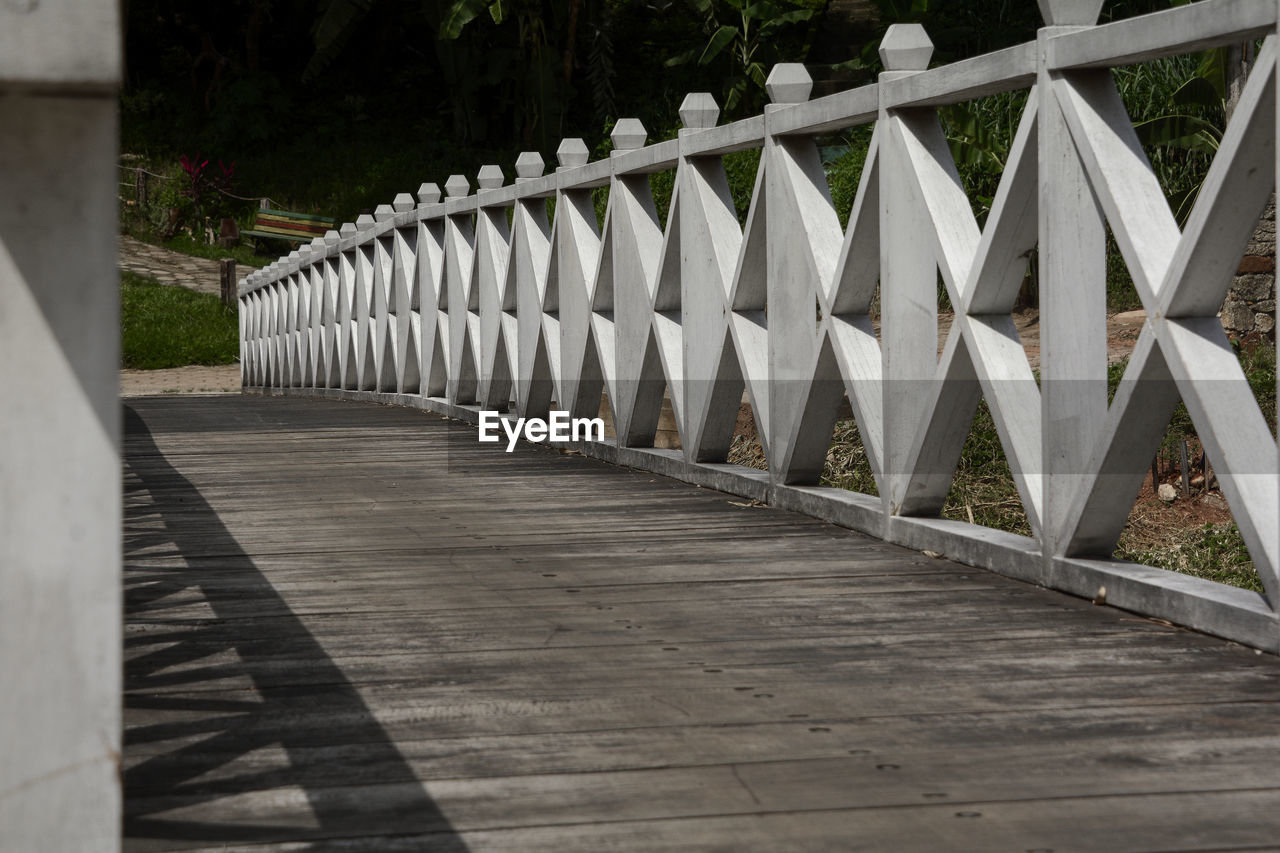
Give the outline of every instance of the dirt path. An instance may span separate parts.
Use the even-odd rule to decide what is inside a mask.
[[[1120,313],[1109,317],[1107,327],[1108,363],[1115,363],[1128,356],[1132,350],[1145,320],[1145,312],[1139,310]],[[1013,315],[1015,325],[1032,369],[1037,371],[1040,366],[1040,318],[1037,310],[1029,309]],[[941,352],[954,315],[946,314],[939,317],[939,352]]]
[[[118,246],[118,262],[120,269],[156,279],[164,284],[182,286],[195,291],[220,296],[220,282],[219,265],[217,261],[185,255],[168,249],[143,242],[126,235],[120,235]]]
[[[120,370],[120,396],[125,397],[144,396],[160,394],[201,394],[215,392],[239,393],[241,387],[240,368],[238,364],[212,366],[191,366],[153,370]]]

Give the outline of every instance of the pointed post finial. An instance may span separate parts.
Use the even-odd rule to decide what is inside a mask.
[[[434,183],[424,183],[420,185],[417,193],[420,204],[433,204],[438,203],[441,197],[441,191],[438,185]]]
[[[720,109],[713,95],[706,92],[688,93],[680,105],[678,112],[683,126],[687,129],[698,129],[714,127],[718,120]]]
[[[534,179],[542,176],[545,169],[545,164],[541,154],[535,151],[526,151],[519,155],[515,163],[515,168],[517,176],[517,182]]]
[[[503,185],[505,178],[501,167],[497,165],[492,164],[482,166],[477,175],[477,183],[479,188],[487,190],[499,188]]]
[[[934,47],[922,25],[914,24],[894,24],[889,27],[879,47],[879,55],[886,71],[921,71],[927,69]]]
[[[614,151],[622,151],[638,149],[643,147],[647,139],[647,130],[638,118],[622,118],[617,121],[610,135]]]
[[[801,103],[809,99],[813,83],[812,79],[802,63],[779,63],[773,67],[766,81],[766,90],[772,103],[779,104]]]
[[[557,150],[557,156],[560,168],[564,169],[578,167],[586,164],[589,158],[589,149],[581,138],[564,139]]]
[[[1037,0],[1043,18],[1047,26],[1067,26],[1071,25],[1084,26],[1096,24],[1103,4],[1103,0]]]
[[[454,174],[449,177],[445,184],[445,195],[446,199],[451,199],[462,198],[468,195],[470,191],[470,184],[468,180],[464,175],[458,174]]]

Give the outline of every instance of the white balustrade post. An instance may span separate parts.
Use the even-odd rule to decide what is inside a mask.
[[[515,396],[517,410],[522,416],[546,418],[554,390],[548,351],[548,335],[558,335],[558,329],[552,331],[544,319],[544,310],[554,307],[556,294],[547,290],[547,276],[550,253],[551,228],[547,213],[546,199],[541,196],[517,200],[513,213],[510,261],[516,289],[517,342]],[[536,152],[522,152],[516,160],[517,183],[529,182],[541,177],[545,169],[544,159]]]
[[[639,260],[626,254],[633,243],[627,208],[629,204],[625,190],[619,189],[622,178],[616,171],[616,158],[623,154],[644,148],[648,132],[637,118],[622,118],[616,122],[611,134],[609,193],[598,265],[591,293],[589,321],[616,437],[619,433],[619,421],[627,398],[634,397],[639,359],[624,361],[619,348],[619,329],[616,302],[627,288],[638,288],[643,295],[648,292]],[[634,267],[624,272],[617,267],[621,256],[622,263],[629,263]],[[647,174],[632,176],[647,185]],[[625,381],[623,374],[632,374]],[[642,316],[649,318],[646,310]]]
[[[620,174],[615,170],[611,178],[608,256],[601,265],[608,264],[608,284],[597,284],[596,315],[602,336],[608,334],[603,327],[609,323],[601,310],[606,306],[612,317],[613,374],[609,394],[618,446],[652,446],[661,412],[665,383],[653,325],[663,234],[652,195],[649,172]],[[645,146],[647,131],[638,119],[621,119],[612,132],[613,158]],[[709,121],[714,124],[717,108]],[[682,121],[687,115],[682,106]]]
[[[558,368],[558,407],[576,417],[595,417],[599,412],[603,382],[590,327],[592,289],[600,252],[600,240],[591,187],[568,188],[562,185],[557,190],[553,235],[554,245],[548,287],[556,287],[559,325],[559,357],[552,359],[553,371]],[[564,139],[557,151],[560,172],[585,166],[590,153],[582,139]]]
[[[254,387],[265,388],[268,381],[267,335],[268,329],[268,294],[266,288],[267,272],[265,267],[252,274],[251,280],[253,291],[255,320],[254,373]]]
[[[312,365],[310,345],[311,277],[312,251],[309,245],[302,245],[298,251],[298,271],[295,277],[296,309],[293,314],[296,331],[294,348],[297,367],[294,376],[294,387],[311,387]]]
[[[261,269],[251,277],[251,286],[255,288],[252,294],[254,322],[252,386],[257,387],[265,387],[266,381],[266,321],[265,292],[262,288],[265,277],[265,273]]]
[[[260,386],[266,388],[272,385],[275,361],[274,344],[274,305],[272,280],[274,264],[263,268],[259,282],[260,310],[260,338],[261,362],[260,371],[261,375]]]
[[[271,283],[274,264],[269,264],[259,272],[258,290],[260,319],[259,320],[260,377],[259,386],[263,388],[270,387],[272,382],[272,372],[274,368],[274,343],[272,336],[274,327],[272,290]]]
[[[445,227],[442,212],[440,188],[434,183],[424,183],[418,188],[417,265],[417,283],[415,287],[421,302],[419,347],[420,363],[419,370],[421,394],[425,397],[442,397],[446,392],[448,357],[447,291],[444,285],[444,263]]]
[[[448,305],[448,359],[449,363],[446,398],[452,404],[470,404],[475,402],[478,385],[477,353],[472,331],[472,315],[478,320],[478,293],[474,287],[473,274],[475,244],[474,205],[466,203],[471,185],[465,176],[456,174],[449,177],[445,185],[446,199],[445,238],[445,265],[444,274]]]
[[[279,314],[277,269],[280,262],[277,261],[267,267],[264,291],[264,339],[266,354],[266,375],[263,387],[278,387],[279,349],[277,337]]]
[[[316,237],[310,242],[311,262],[308,271],[308,288],[310,297],[308,307],[308,325],[306,330],[309,368],[306,384],[307,388],[316,389],[325,388],[325,370],[323,362],[323,318],[325,261],[327,248],[323,237]]]
[[[356,390],[359,384],[359,360],[357,355],[359,319],[356,310],[356,245],[358,238],[358,229],[354,223],[344,223],[339,230],[338,318],[341,388],[345,390]]]
[[[478,289],[479,323],[478,328],[479,366],[478,401],[485,409],[505,411],[511,400],[516,321],[515,286],[509,291],[507,269],[511,238],[508,226],[506,205],[486,204],[485,195],[503,186],[505,178],[500,165],[490,164],[482,167],[477,174],[476,253],[474,287]]]
[[[238,309],[240,320],[240,330],[241,388],[251,387],[252,383],[251,379],[253,367],[253,345],[254,338],[253,295],[249,290],[252,275],[242,278],[238,284]]]
[[[264,268],[257,275],[256,285],[259,289],[255,291],[257,319],[257,377],[256,386],[262,388],[270,387],[271,358],[270,353],[271,342],[270,338],[271,322],[270,312],[271,306],[268,268]]]
[[[297,358],[297,276],[296,272],[299,260],[299,252],[295,250],[290,252],[286,259],[280,285],[280,340],[283,353],[281,387],[288,388],[299,384],[297,380],[298,369]]]
[[[356,380],[355,390],[366,391],[377,390],[377,358],[374,347],[376,334],[375,255],[373,232],[375,221],[371,214],[363,214],[357,217],[355,224],[354,246],[351,254],[353,273],[352,304],[353,340],[355,352]]]
[[[288,269],[291,259],[286,256],[277,263],[273,286],[274,332],[274,340],[276,361],[276,372],[273,385],[277,388],[290,387],[292,360],[290,350],[288,313],[289,297],[289,274]]]
[[[938,349],[937,260],[930,248],[932,223],[912,187],[911,164],[904,147],[905,142],[894,111],[886,108],[882,99],[879,120],[881,136],[879,177],[880,223],[880,279],[883,373],[883,455],[882,502],[888,516],[898,515],[905,502],[910,481],[912,443],[929,406],[928,390],[935,377]],[[925,70],[933,49],[919,25],[891,25],[879,50],[885,70],[878,78],[882,93],[887,84]]]
[[[374,213],[375,227],[370,231],[369,240],[372,277],[371,330],[373,335],[374,369],[374,390],[381,392],[393,392],[397,391],[396,334],[392,302],[394,236],[386,227],[395,216],[394,208],[389,204],[377,205]]]
[[[1047,25],[1038,32],[1038,46],[1039,291],[1041,336],[1042,463],[1045,467],[1041,539],[1046,579],[1055,577],[1054,559],[1062,555],[1072,532],[1070,508],[1076,492],[1082,485],[1108,410],[1107,377],[1105,219],[1073,140],[1059,100],[1061,80],[1046,67],[1050,38],[1095,22],[1101,0],[1039,0]]]
[[[679,421],[685,458],[692,462],[725,462],[743,390],[743,380],[729,330],[729,297],[743,236],[720,154],[689,154],[689,149],[682,144],[674,194],[678,230],[670,232],[679,247],[679,268],[682,345],[679,363],[684,367]],[[680,130],[681,138],[697,132],[693,127]]]
[[[318,383],[318,387],[336,389],[341,387],[339,311],[339,296],[340,290],[338,280],[340,265],[339,245],[341,237],[337,230],[329,230],[324,234],[325,258],[323,265],[323,286],[321,318],[323,324],[321,346],[323,370],[323,377]]]
[[[416,394],[420,392],[421,299],[418,287],[417,259],[418,239],[418,223],[410,218],[417,205],[415,199],[409,193],[399,193],[392,202],[396,227],[392,232],[392,281],[389,310],[395,346],[396,376],[396,391],[400,394]]]
[[[764,108],[765,136],[762,156],[765,210],[769,392],[768,414],[770,479],[777,483],[813,484],[821,477],[843,388],[838,365],[817,313],[821,298],[832,283],[844,241],[816,144],[811,135],[778,135],[775,118],[788,105],[808,102],[813,79],[801,64],[775,65],[765,84],[772,102]]]
[[[120,339],[117,258],[117,92],[121,76],[119,3],[108,0],[45,0],[0,3],[0,357],[7,367],[0,413],[0,774],[0,851],[117,851],[120,845],[121,785],[121,508],[118,377]]]

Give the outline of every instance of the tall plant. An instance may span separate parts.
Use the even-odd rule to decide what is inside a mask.
[[[730,115],[756,110],[762,100],[769,68],[777,61],[803,61],[809,46],[803,43],[786,52],[780,51],[777,39],[793,30],[797,25],[811,20],[821,4],[797,0],[689,0],[695,11],[703,17],[709,36],[704,46],[671,58],[665,64],[670,67],[696,62],[700,66],[720,65],[725,68],[723,99],[725,113]]]
[[[193,157],[182,155],[179,160],[186,177],[181,190],[182,197],[189,203],[191,210],[191,223],[193,235],[202,230],[207,217],[219,219],[225,206],[223,202],[224,194],[230,191],[235,171],[235,161],[228,165],[221,160],[217,160],[217,169],[210,168],[210,160],[197,154]]]

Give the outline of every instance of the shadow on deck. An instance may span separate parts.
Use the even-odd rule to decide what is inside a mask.
[[[126,405],[125,428],[129,446],[125,517],[126,707],[131,721],[124,742],[132,760],[124,774],[128,850],[172,849],[190,841],[208,844],[381,836],[393,831],[430,834],[430,850],[467,850],[350,681],[241,547],[200,493],[159,451],[143,418]],[[254,818],[258,798],[278,798],[282,795],[307,808],[287,822]],[[353,796],[348,786],[360,779],[375,785]],[[270,767],[255,760],[260,753],[276,753]]]

